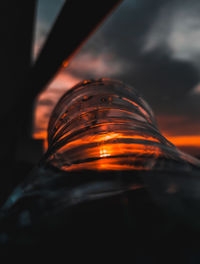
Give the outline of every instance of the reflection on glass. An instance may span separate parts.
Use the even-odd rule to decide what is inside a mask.
[[[106,79],[92,81],[85,81],[77,85],[65,94],[57,104],[50,120],[48,132],[48,150],[41,161],[21,184],[13,191],[0,212],[0,220],[5,222],[4,232],[12,243],[18,243],[24,235],[29,243],[34,243],[33,233],[28,231],[27,227],[38,230],[37,244],[44,229],[48,231],[43,234],[46,244],[59,241],[64,229],[68,237],[71,230],[74,238],[74,231],[80,226],[79,237],[85,237],[82,232],[93,234],[100,226],[109,228],[104,230],[105,238],[113,223],[118,223],[115,230],[127,228],[128,232],[132,232],[134,238],[139,229],[136,240],[141,237],[141,229],[145,241],[155,224],[159,223],[164,234],[168,223],[168,216],[175,223],[187,223],[187,226],[200,230],[200,215],[199,210],[200,200],[199,189],[200,161],[179,151],[176,147],[161,135],[156,125],[153,113],[148,105],[134,89],[118,81]],[[140,229],[134,225],[135,218],[140,223],[149,218],[144,224],[140,224]],[[109,219],[111,226],[107,222],[102,226],[102,219]],[[87,228],[83,225],[82,220],[85,215]],[[56,239],[52,238],[52,230],[58,235]],[[126,222],[116,222],[124,217],[124,211]],[[156,226],[156,231],[160,236],[160,229]],[[97,216],[96,221],[92,220],[96,212]],[[113,213],[114,208],[116,209],[117,217]],[[48,222],[49,228],[45,228]],[[10,233],[10,229],[15,231]]]
[[[175,146],[162,136],[157,127],[155,119],[152,110],[141,96],[133,88],[126,85],[119,81],[107,79],[100,79],[81,82],[63,95],[54,110],[49,123],[48,134],[48,143],[49,147],[44,160],[54,166],[66,171],[83,170],[156,170],[163,169],[168,170],[173,169],[174,170],[190,169],[200,166],[200,162],[196,159],[179,151]]]

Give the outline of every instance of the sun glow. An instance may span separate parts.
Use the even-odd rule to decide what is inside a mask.
[[[105,147],[104,146],[100,148],[100,157],[102,158],[103,157],[107,157],[111,155]]]

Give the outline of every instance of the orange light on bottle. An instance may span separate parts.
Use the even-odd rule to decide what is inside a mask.
[[[159,132],[152,110],[135,89],[119,81],[108,79],[101,79],[97,80],[83,81],[64,94],[56,106],[53,112],[49,123],[48,134],[48,148],[44,161],[64,171],[85,170],[137,170],[166,169],[170,168],[169,163],[166,163],[162,160],[177,161],[188,166],[200,166],[197,160],[182,153],[164,137]]]
[[[200,182],[199,178],[200,166],[200,161],[180,151],[159,133],[152,111],[149,106],[133,88],[118,81],[107,79],[101,79],[94,81],[83,81],[64,94],[53,111],[49,124],[48,133],[48,149],[43,158],[26,179],[14,191],[3,206],[10,218],[12,209],[15,217],[18,208],[23,212],[30,212],[31,221],[37,221],[41,218],[43,223],[53,215],[53,220],[60,213],[62,220],[64,215],[68,218],[69,214],[64,212],[75,212],[80,204],[82,217],[84,205],[92,205],[91,210],[92,215],[97,200],[100,200],[102,209],[112,201],[110,209],[112,214],[113,206],[119,203],[117,216],[121,214],[122,202],[124,206],[129,206],[136,217],[135,208],[140,207],[140,212],[147,209],[147,217],[149,217],[149,202],[159,210],[163,208],[164,212],[168,212],[181,222],[184,219],[200,230],[200,216],[199,212],[200,198]],[[102,210],[103,219],[107,218],[107,211]],[[156,211],[155,218],[157,224],[157,215]],[[38,207],[37,216],[35,213]],[[22,213],[17,213],[20,217]]]

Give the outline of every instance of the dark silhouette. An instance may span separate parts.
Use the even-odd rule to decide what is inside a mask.
[[[70,59],[74,53],[95,29],[121,0],[100,1],[84,0],[70,0],[65,3],[53,27],[45,44],[34,65],[32,65],[31,57],[33,42],[33,33],[35,18],[35,14],[37,1],[4,1],[1,5],[1,21],[0,25],[1,39],[1,78],[2,82],[0,112],[1,128],[1,150],[2,174],[0,180],[0,203],[2,203],[15,185],[23,178],[35,162],[39,160],[42,154],[41,147],[41,143],[31,139],[31,132],[32,118],[34,101],[36,97],[54,76],[61,67],[63,62]],[[33,158],[33,152],[37,153],[37,157]]]

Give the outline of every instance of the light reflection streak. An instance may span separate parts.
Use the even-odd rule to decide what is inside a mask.
[[[58,164],[61,160],[61,169],[69,171],[74,170],[81,170],[79,169],[92,170],[94,169],[99,170],[128,170],[132,169],[137,170],[146,170],[151,169],[154,164],[155,159],[162,155],[162,152],[158,146],[132,143],[113,143],[107,144],[103,141],[100,145],[97,143],[90,143],[94,146],[85,145],[80,148],[78,144],[76,148],[71,149],[65,148],[65,150],[62,148],[58,151],[56,156],[53,155],[50,159],[52,159],[52,164]],[[71,164],[66,163],[69,159]],[[58,160],[55,158],[58,157]]]

